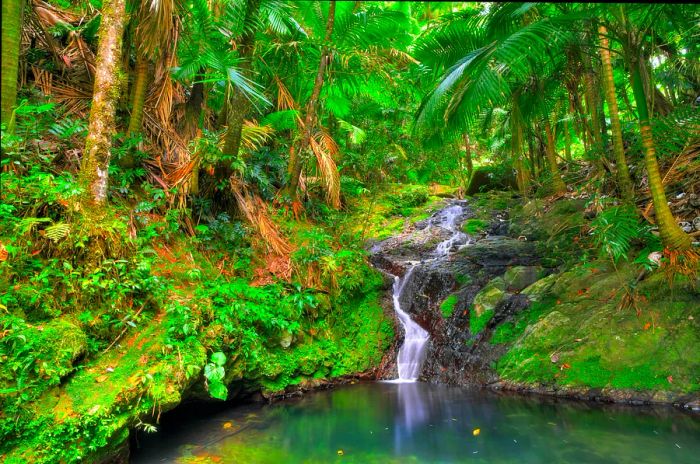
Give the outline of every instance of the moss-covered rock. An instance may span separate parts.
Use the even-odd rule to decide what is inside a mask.
[[[589,265],[576,267],[564,273],[542,279],[523,292],[542,302],[538,307],[539,317],[528,326],[498,363],[497,370],[502,379],[527,385],[555,385],[567,388],[591,388],[651,392],[651,397],[671,399],[700,390],[700,356],[696,355],[700,342],[700,294],[687,279],[676,282],[672,289],[663,273],[656,273],[635,284],[638,270],[630,264],[618,266],[617,271],[605,262],[594,262]],[[546,293],[552,294],[549,298],[543,299]],[[526,311],[520,318],[529,317]]]
[[[552,274],[548,276],[538,280],[522,290],[521,294],[522,293],[528,296],[529,299],[534,302],[541,301],[544,297],[550,293],[550,290],[557,280],[558,276],[556,274]]]
[[[542,271],[542,268],[538,266],[515,266],[508,269],[505,273],[503,277],[506,287],[510,291],[520,291],[537,281]]]
[[[506,295],[506,286],[505,282],[501,276],[490,281],[475,297],[473,303],[473,310],[478,317],[487,311],[493,311],[498,303],[504,299]]]

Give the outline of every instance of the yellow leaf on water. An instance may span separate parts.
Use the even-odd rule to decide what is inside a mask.
[[[480,433],[480,428],[475,428],[472,433],[474,437],[475,436],[478,436]]]
[[[230,429],[232,426],[232,422],[224,422],[222,428],[225,429]]]

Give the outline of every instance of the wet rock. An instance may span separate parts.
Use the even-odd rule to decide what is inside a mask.
[[[693,220],[693,226],[696,231],[700,231],[700,215]]]
[[[506,271],[503,277],[506,287],[510,291],[520,291],[537,281],[541,273],[542,269],[540,266],[514,266]]]
[[[682,230],[687,233],[691,233],[693,230],[694,228],[692,223],[683,221],[685,222],[680,222],[679,225]]]
[[[459,254],[466,259],[478,264],[486,268],[498,267],[503,269],[508,266],[514,266],[519,265],[530,266],[538,263],[538,256],[535,243],[527,241],[523,241],[508,237],[496,236],[492,236],[480,240],[473,245],[462,249]]]

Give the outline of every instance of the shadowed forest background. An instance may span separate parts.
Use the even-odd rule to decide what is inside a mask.
[[[610,377],[595,377],[601,365],[548,362],[525,368],[539,347],[516,345],[523,332],[560,304],[578,304],[581,289],[565,285],[507,320],[508,329],[496,329],[497,302],[466,303],[452,295],[435,304],[446,320],[464,312],[469,337],[492,328],[505,356],[491,366],[500,378],[521,385],[538,383],[668,393],[660,402],[699,392],[697,275],[700,222],[700,8],[690,4],[465,3],[362,2],[258,0],[2,0],[2,148],[0,200],[0,454],[9,462],[94,462],[119,456],[131,430],[154,430],[161,413],[177,406],[183,398],[229,399],[260,391],[267,396],[358,375],[375,379],[398,329],[385,303],[388,282],[369,263],[368,245],[410,232],[446,198],[467,198],[480,212],[462,226],[465,233],[484,237],[498,211],[511,225],[507,232],[520,241],[537,240],[543,272],[537,278],[581,271],[577,281],[606,280],[596,304],[586,306],[586,319],[603,320],[601,304],[623,319],[599,333],[581,359],[596,364],[614,335],[631,327],[651,337],[604,368]],[[567,338],[584,321],[571,318],[564,329]],[[663,345],[664,357],[643,356]]]

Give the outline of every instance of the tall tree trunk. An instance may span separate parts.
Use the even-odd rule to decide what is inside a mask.
[[[134,135],[141,132],[146,95],[147,94],[148,82],[149,63],[147,58],[141,52],[137,51],[137,59],[135,69],[135,77],[133,97],[131,104],[131,115],[127,134]]]
[[[555,193],[561,193],[566,192],[566,188],[557,165],[556,153],[554,136],[548,116],[545,120],[545,129],[547,140],[545,151],[549,172],[552,178],[552,183]]]
[[[242,130],[245,117],[250,109],[250,102],[247,96],[239,89],[233,89],[231,98],[224,107],[227,112],[227,120],[228,128],[225,137],[223,153],[234,158],[238,156],[241,142]],[[257,15],[258,9],[260,4],[260,0],[251,0],[248,4],[244,20],[244,25],[245,31],[242,35],[238,45],[239,55],[243,60],[240,66],[242,76],[250,78],[252,71],[251,63],[255,42],[255,37],[256,29],[252,23]]]
[[[600,53],[602,61],[602,72],[604,93],[607,102],[610,115],[610,121],[613,143],[613,147],[617,168],[617,174],[620,191],[622,198],[630,204],[633,200],[634,193],[625,155],[616,93],[614,85],[613,75],[607,30],[604,25],[599,26],[600,48]]]
[[[300,145],[294,156],[290,156],[289,175],[290,173],[289,189],[289,193],[293,200],[297,201],[297,191],[301,174],[302,168],[306,159],[306,152],[310,144],[312,133],[316,125],[318,105],[318,101],[323,84],[325,71],[330,60],[330,51],[326,45],[322,49],[320,61],[310,99],[307,104],[304,125],[304,131]],[[329,6],[329,14],[326,27],[324,43],[329,43],[333,32],[336,4],[335,0],[331,0]]]
[[[603,148],[602,130],[600,125],[599,104],[599,97],[595,83],[595,77],[594,72],[590,58],[587,53],[582,52],[584,67],[584,89],[586,105],[590,118],[590,125],[592,137],[592,145],[594,145],[599,149]],[[596,156],[595,163],[602,171],[602,161]]]
[[[23,8],[23,0],[2,0],[2,31],[1,96],[1,110],[0,121],[8,127],[10,123],[11,118],[16,102],[18,75],[18,69],[21,34],[21,28]]]
[[[637,57],[629,56],[629,61],[631,82],[638,113],[642,143],[644,150],[644,159],[648,174],[649,187],[651,191],[656,220],[659,228],[659,233],[664,246],[673,250],[689,250],[692,246],[691,238],[678,226],[668,205],[655,152],[655,146],[652,134],[646,97],[640,69],[643,65]]]
[[[103,4],[96,64],[96,71],[92,103],[89,120],[88,134],[82,160],[79,180],[86,192],[88,203],[95,205],[102,205],[106,199],[108,182],[108,170],[110,161],[111,137],[116,132],[115,121],[115,113],[120,91],[119,67],[122,49],[122,38],[125,16],[125,0],[106,0]]]

